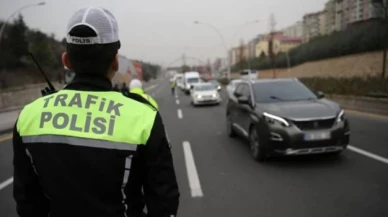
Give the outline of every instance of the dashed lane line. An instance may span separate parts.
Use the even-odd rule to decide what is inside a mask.
[[[194,197],[203,197],[203,192],[201,187],[199,178],[195,164],[190,144],[188,141],[184,141],[183,144],[184,155],[189,184],[191,191],[191,196]]]
[[[352,151],[365,156],[381,162],[387,164],[388,164],[388,159],[377,155],[366,151],[353,146],[349,145],[347,148]]]
[[[12,184],[14,179],[13,178],[12,176],[11,178],[10,178],[5,181],[1,183],[0,184],[0,190],[4,189],[5,188],[9,185]]]
[[[180,109],[177,110],[178,118],[181,119],[183,118],[182,110]]]
[[[145,91],[149,91],[149,90],[153,89],[159,85],[151,85],[150,87],[144,88]]]

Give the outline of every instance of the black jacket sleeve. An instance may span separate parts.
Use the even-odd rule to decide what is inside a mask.
[[[32,161],[27,154],[27,150],[25,145],[22,140],[18,132],[15,124],[13,132],[13,143],[14,157],[13,161],[14,169],[14,175],[13,194],[16,202],[18,217],[44,217],[48,216],[49,212],[49,199],[45,196],[36,174],[32,165]]]
[[[147,143],[145,147],[146,149],[146,153],[144,189],[144,194],[149,217],[167,217],[176,216],[179,204],[179,197],[180,195],[176,178],[170,146],[162,120],[158,111],[155,120],[154,125]]]

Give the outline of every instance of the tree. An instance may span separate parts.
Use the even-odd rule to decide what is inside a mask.
[[[181,68],[181,72],[184,73],[190,71],[190,67],[187,65],[182,65]]]
[[[29,49],[33,54],[42,66],[53,68],[58,65],[58,61],[55,57],[55,56],[47,36],[43,33],[39,31],[35,31],[37,32],[31,32],[30,37],[29,35],[30,40]]]
[[[377,13],[375,14],[380,17],[382,22],[385,29],[388,29],[388,0],[371,0],[374,7]],[[385,78],[386,68],[386,64],[387,54],[388,44],[387,40],[383,40],[382,41],[384,50],[383,51],[383,57],[382,74],[382,78]],[[388,36],[387,31],[384,31],[385,35],[384,34],[384,39],[386,39]]]
[[[4,67],[5,68],[14,69],[23,66],[23,61],[28,53],[28,43],[25,36],[28,29],[21,15],[15,20],[13,24],[9,25],[8,24],[3,36],[1,46],[1,63],[0,68]]]

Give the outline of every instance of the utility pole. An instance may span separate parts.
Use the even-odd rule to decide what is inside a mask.
[[[377,16],[380,16],[384,30],[384,32],[385,36],[382,38],[386,39],[388,36],[388,0],[371,0],[372,3],[375,9]],[[382,73],[381,75],[383,79],[385,78],[386,68],[386,63],[388,46],[388,42],[385,40],[383,40],[383,58],[382,69]]]
[[[276,24],[276,20],[274,15],[272,12],[269,19],[269,27],[270,31],[269,38],[268,46],[269,46],[268,50],[270,61],[272,65],[273,71],[273,78],[276,78],[276,70],[275,61],[274,44],[274,37]]]
[[[244,70],[244,62],[245,64],[244,52],[245,48],[244,50],[244,43],[243,39],[240,39],[239,55],[239,58],[238,63],[240,67],[239,66],[240,70],[240,71]]]

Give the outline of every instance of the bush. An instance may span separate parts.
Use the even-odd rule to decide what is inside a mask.
[[[325,92],[327,94],[349,95],[360,96],[366,96],[381,97],[388,96],[388,78],[384,79],[375,76],[371,77],[373,76],[365,78],[361,77],[343,78],[325,77],[327,78],[319,77],[303,78],[299,78],[304,84],[313,90]]]
[[[354,24],[348,27],[347,30],[339,32],[335,32],[330,35],[314,38],[309,42],[292,49],[289,51],[290,65],[292,67],[309,61],[313,61],[359,53],[381,50],[384,48],[384,42],[388,43],[388,37],[384,37],[388,34],[388,30],[382,23],[377,20],[371,20],[366,22]],[[271,62],[270,62],[268,57],[263,58],[257,58],[251,61],[250,65],[252,69],[262,70],[272,68]],[[287,68],[287,57],[285,53],[279,53],[275,59],[276,68]],[[238,68],[238,64],[234,68]]]

